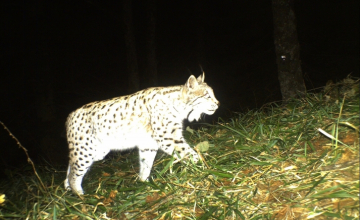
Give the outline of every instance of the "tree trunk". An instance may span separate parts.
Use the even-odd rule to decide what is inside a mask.
[[[156,28],[156,20],[155,16],[156,10],[156,0],[148,0],[147,3],[147,26],[146,47],[147,51],[146,64],[146,71],[147,77],[149,80],[149,84],[153,87],[158,85],[157,67],[156,46],[155,32]]]
[[[300,94],[304,94],[306,91],[302,73],[298,40],[295,19],[295,15],[292,6],[293,0],[272,0],[272,5],[274,28],[274,40],[276,56],[276,60],[278,68],[278,78],[279,78],[283,102],[291,98],[295,97]]]
[[[138,91],[140,86],[139,85],[139,80],[138,65],[136,53],[136,49],[135,40],[133,32],[132,10],[132,0],[123,0],[124,19],[125,33],[125,43],[127,59],[128,79],[128,92],[132,93]]]

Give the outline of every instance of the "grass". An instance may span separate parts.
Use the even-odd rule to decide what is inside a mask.
[[[217,124],[204,126],[197,130],[187,128],[185,132],[188,141],[198,151],[203,161],[197,165],[180,163],[172,164],[173,158],[158,154],[148,183],[137,181],[138,163],[136,151],[125,154],[113,154],[105,160],[95,163],[83,182],[83,188],[87,194],[80,197],[64,190],[65,168],[57,169],[50,167],[36,167],[36,176],[31,165],[27,170],[9,171],[9,180],[0,184],[0,219],[169,219],[350,219],[359,219],[359,80],[348,78],[341,82],[327,85],[324,90],[318,93],[308,93],[305,97],[288,102],[286,106],[278,106],[274,103],[266,105],[260,110],[239,114],[227,121],[220,120]]]

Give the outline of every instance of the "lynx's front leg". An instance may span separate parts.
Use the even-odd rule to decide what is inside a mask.
[[[183,140],[183,143],[177,143],[175,146],[174,156],[175,155],[179,154],[180,158],[176,156],[175,157],[177,160],[173,162],[176,163],[179,161],[180,161],[184,162],[184,158],[188,160],[192,159],[195,162],[193,163],[197,163],[199,161],[199,157],[198,153],[187,144],[185,140]]]
[[[178,127],[174,127],[171,131],[170,133],[164,132],[164,134],[156,136],[163,138],[163,141],[160,140],[161,145],[160,146],[161,150],[170,155],[172,155],[176,158],[176,162],[181,160],[185,158],[188,159],[192,158],[195,163],[199,160],[199,157],[196,151],[193,150],[186,142],[182,134],[182,126],[179,125]]]

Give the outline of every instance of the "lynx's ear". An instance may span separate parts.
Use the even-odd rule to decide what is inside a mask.
[[[197,79],[198,83],[200,83],[200,84],[204,82],[205,77],[205,73],[203,71],[202,75],[200,75]]]
[[[198,83],[200,84],[204,82],[205,78],[205,73],[201,65],[200,66],[200,70],[201,68],[202,75],[200,75],[197,79]]]
[[[198,86],[198,82],[196,78],[192,75],[191,75],[187,81],[185,85],[186,88],[189,89],[193,89],[197,87]]]

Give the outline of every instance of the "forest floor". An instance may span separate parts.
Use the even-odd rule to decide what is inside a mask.
[[[265,105],[261,109],[238,114],[226,121],[220,120],[214,125],[205,124],[196,130],[189,128],[184,131],[189,144],[195,147],[202,159],[198,164],[188,163],[173,163],[173,158],[160,153],[156,159],[148,182],[138,182],[138,156],[136,151],[125,153],[112,153],[104,160],[95,163],[85,177],[82,185],[87,194],[80,197],[64,189],[65,167],[59,168],[44,166],[29,165],[26,169],[8,171],[8,181],[0,182],[0,219],[186,219],[350,219],[359,219],[359,79],[347,78],[335,84],[329,84],[319,92],[308,92],[303,98],[291,100],[285,105],[280,106],[275,103]]]

